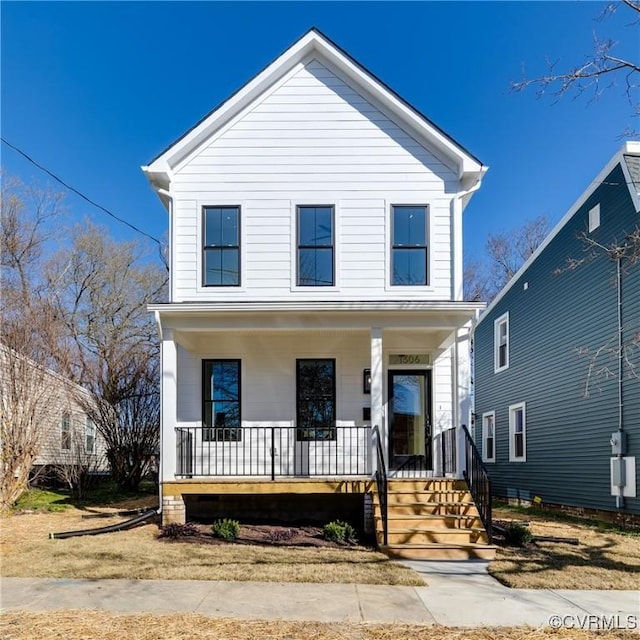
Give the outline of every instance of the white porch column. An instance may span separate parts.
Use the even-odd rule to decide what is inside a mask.
[[[371,426],[378,426],[378,432],[380,435],[383,455],[387,448],[387,437],[383,414],[383,359],[382,328],[373,327],[371,331]],[[372,458],[373,462],[373,470],[377,470],[377,459],[376,452],[374,449]]]
[[[462,473],[465,468],[465,440],[461,425],[465,425],[471,433],[471,411],[472,407],[471,386],[471,364],[470,341],[470,329],[468,325],[456,331],[455,350],[455,368],[457,372],[455,379],[455,401],[456,425],[458,430],[457,447],[457,462],[458,476],[462,478]]]
[[[175,429],[177,421],[177,350],[172,330],[164,329],[162,333],[161,354],[161,426],[160,449],[161,455],[160,476],[161,482],[175,480],[176,466],[176,434]]]

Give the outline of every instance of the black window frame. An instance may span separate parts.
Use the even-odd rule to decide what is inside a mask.
[[[296,206],[296,285],[299,287],[334,287],[336,280],[335,247],[335,205],[326,204],[322,205],[305,204]],[[301,223],[301,210],[305,209],[330,209],[331,215],[331,240],[330,244],[314,245],[301,244],[300,239]],[[319,250],[324,250],[331,249],[331,283],[303,283],[301,277],[301,251],[314,251]]]
[[[241,360],[237,358],[208,358],[202,360],[202,416],[201,420],[202,424],[202,442],[242,442],[242,396],[241,377],[242,369]],[[238,420],[236,427],[228,427],[224,425],[217,424],[218,415],[213,418],[213,410],[210,413],[213,419],[213,424],[207,424],[207,417],[206,407],[207,403],[213,405],[216,401],[212,398],[208,399],[208,392],[211,388],[208,382],[211,378],[207,376],[207,368],[210,364],[212,367],[214,363],[235,363],[237,366],[237,392]]]
[[[298,358],[296,361],[296,442],[333,441],[337,439],[336,418],[336,358]],[[332,365],[332,374],[331,394],[330,398],[332,405],[332,417],[329,425],[317,426],[301,426],[303,422],[302,413],[302,406],[304,401],[313,401],[313,397],[301,398],[301,365],[313,362],[330,362]],[[327,399],[326,395],[316,396],[323,401]]]
[[[240,287],[242,278],[241,265],[241,205],[203,205],[202,210],[202,287]],[[207,234],[206,231],[207,211],[212,209],[227,210],[233,210],[237,212],[237,236],[235,245],[206,245]],[[237,273],[237,282],[228,284],[207,283],[207,278],[206,259],[207,251],[213,251],[228,252],[235,251],[237,254],[237,262],[238,266]]]
[[[424,287],[429,285],[430,274],[429,269],[429,230],[430,208],[429,204],[393,204],[391,207],[391,240],[390,263],[390,282],[391,286],[402,286],[415,287],[420,286]],[[420,208],[424,210],[424,219],[425,231],[424,244],[396,244],[395,237],[395,214],[397,209],[402,209],[405,208]],[[395,252],[398,250],[407,251],[419,251],[424,252],[424,261],[425,277],[424,282],[416,283],[396,282],[395,265]]]

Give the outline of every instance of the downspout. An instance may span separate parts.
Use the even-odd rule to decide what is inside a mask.
[[[456,433],[456,447],[457,451],[456,470],[457,477],[461,478],[466,466],[461,452],[464,451],[464,435],[459,423],[460,415],[458,379],[458,330],[454,330],[452,383],[454,391],[452,418]],[[476,183],[468,189],[457,193],[451,200],[452,230],[452,244],[455,253],[457,246],[462,246],[462,212],[460,208],[460,239],[456,233],[457,225],[458,206],[462,206],[461,201],[464,197],[472,194],[478,190],[482,184],[483,164],[481,166]],[[463,280],[464,269],[463,264],[463,256],[457,261],[454,252],[451,285],[451,300],[464,299],[463,289],[464,285]],[[475,411],[475,397],[472,404],[472,412]],[[470,340],[473,336],[473,324],[470,333]],[[460,292],[458,291],[458,275]],[[474,357],[470,353],[470,360]]]
[[[157,193],[167,198],[169,202],[169,222],[168,245],[168,260],[170,284],[169,289],[169,298],[168,302],[172,302],[174,298],[173,293],[173,279],[172,277],[174,272],[173,267],[173,219],[174,197],[169,190],[153,185]]]
[[[617,306],[618,352],[618,431],[621,436],[620,440],[622,443],[623,421],[623,348],[622,305],[622,273],[621,264],[623,256],[620,254],[616,256],[617,271],[616,275],[617,279]],[[625,504],[624,496],[622,494],[622,487],[620,487],[620,494],[616,496],[616,508],[620,509],[624,508]],[[624,465],[622,449],[618,454],[619,464]]]
[[[155,311],[154,313],[159,337],[161,341],[160,356],[160,401],[161,405],[160,420],[159,448],[158,471],[158,504],[159,504],[157,512],[160,518],[160,525],[162,525],[162,513],[163,509],[162,488],[163,485],[162,480],[163,476],[164,456],[162,455],[163,449],[163,438],[164,430],[163,426],[164,418],[164,413],[162,410],[162,373],[163,369],[162,344],[162,325],[159,312]]]
[[[452,246],[456,247],[459,243],[461,247],[461,239],[458,239],[456,231],[456,223],[457,205],[463,198],[476,192],[482,184],[483,164],[481,166],[476,183],[470,188],[454,195],[451,201],[452,231]],[[456,261],[454,252],[451,285],[451,300],[458,300],[458,293],[460,293],[460,298],[464,297],[462,292],[456,291],[458,265]],[[463,275],[460,273],[460,281],[462,287],[463,285]],[[461,231],[462,223],[461,219],[462,211],[460,211],[460,233]],[[463,260],[462,256],[462,271],[464,273]]]

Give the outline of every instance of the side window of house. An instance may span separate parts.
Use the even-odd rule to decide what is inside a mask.
[[[495,462],[495,412],[490,412],[482,414],[483,438],[483,460],[486,462]]]
[[[335,285],[334,270],[334,208],[330,206],[297,206],[297,286],[331,286]]]
[[[240,206],[226,206],[224,207],[203,207],[203,286],[240,286]]]
[[[595,231],[600,225],[600,205],[599,203],[589,210],[588,217],[588,228],[589,232]]]
[[[234,359],[221,359],[217,360],[203,360],[203,441],[213,441],[236,442],[241,441],[242,437],[241,426],[241,392],[240,381],[241,361]]]
[[[494,371],[499,372],[509,367],[509,314],[507,312],[494,321]]]
[[[61,427],[61,450],[65,451],[69,451],[71,448],[71,421],[70,414],[66,412],[62,414]]]
[[[526,461],[526,410],[525,403],[521,403],[509,406],[509,461]]]
[[[391,285],[423,286],[428,284],[428,206],[401,206],[397,205],[392,207]]]
[[[95,441],[96,429],[95,424],[91,418],[87,415],[85,426],[85,451],[88,453],[94,453],[95,445]]]
[[[336,440],[335,416],[336,412],[336,384],[335,359],[298,359],[296,363],[297,433],[297,441]]]

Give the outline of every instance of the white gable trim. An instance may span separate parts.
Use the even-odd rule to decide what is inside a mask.
[[[623,155],[640,155],[640,142],[632,141],[627,141],[589,185],[588,187],[533,253],[489,305],[480,317],[476,326],[482,322],[518,280],[521,276],[538,257],[553,239],[568,222],[617,165],[621,165],[636,211],[640,212],[640,204],[638,195],[635,191]]]
[[[175,170],[179,163],[189,156],[203,143],[248,107],[299,64],[310,58],[317,58],[321,62],[325,61],[337,69],[360,90],[385,106],[388,111],[418,134],[429,146],[439,151],[456,168],[459,179],[468,178],[462,186],[466,188],[480,179],[486,171],[486,167],[409,106],[378,80],[353,61],[317,31],[312,29],[261,72],[148,165],[142,168],[152,182],[157,182]]]

